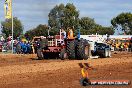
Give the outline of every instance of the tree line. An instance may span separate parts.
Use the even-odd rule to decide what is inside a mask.
[[[35,36],[48,36],[48,29],[49,31],[50,35],[54,35],[58,33],[60,28],[64,28],[64,29],[66,32],[68,27],[72,27],[75,34],[76,36],[77,32],[77,29],[81,29],[80,30],[81,35],[94,34],[98,33],[99,34],[103,35],[107,34],[110,35],[114,34],[115,30],[116,30],[120,28],[125,34],[132,34],[132,13],[128,12],[119,14],[118,16],[113,18],[111,21],[112,26],[108,27],[105,27],[96,23],[94,19],[89,17],[83,17],[79,18],[79,12],[73,4],[68,3],[65,5],[63,4],[57,5],[52,9],[50,11],[48,15],[48,25],[42,24],[39,25],[35,28],[28,30],[24,35],[23,33],[23,26],[20,20],[16,17],[14,17],[14,38],[16,38],[20,36],[21,35],[23,35],[28,39],[31,39]],[[1,22],[2,29],[2,33],[7,37],[11,34],[11,19],[6,20]]]

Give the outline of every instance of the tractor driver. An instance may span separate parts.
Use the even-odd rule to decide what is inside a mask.
[[[72,28],[68,28],[68,39],[74,39],[73,35],[73,31]]]

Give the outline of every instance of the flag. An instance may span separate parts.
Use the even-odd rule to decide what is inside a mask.
[[[5,13],[5,17],[6,19],[10,19],[12,16],[12,0],[5,0],[4,7]]]

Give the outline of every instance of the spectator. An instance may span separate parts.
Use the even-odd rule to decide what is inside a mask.
[[[26,42],[25,40],[23,48],[23,53],[26,54],[27,53],[27,49]]]
[[[17,40],[13,41],[13,53],[16,53],[16,49],[17,41],[15,41]]]
[[[120,46],[120,51],[124,51],[123,50],[124,46],[123,48],[123,43],[121,43]]]
[[[27,52],[25,53],[31,54],[32,50],[31,52],[32,48],[31,50],[31,45],[29,41],[26,45],[27,49]]]
[[[26,54],[27,50],[26,46],[26,42],[23,41],[21,44],[22,49],[22,53],[25,54]]]
[[[21,45],[19,40],[16,45],[16,52],[17,54],[21,54],[22,53],[21,50]]]

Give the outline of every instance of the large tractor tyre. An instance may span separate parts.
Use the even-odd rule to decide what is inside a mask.
[[[44,58],[43,53],[41,49],[39,49],[38,48],[37,53],[38,60],[42,60]]]
[[[67,50],[66,50],[68,58],[71,59],[75,59],[75,44],[74,40],[72,41],[67,41]]]
[[[62,49],[60,53],[60,56],[61,60],[67,59],[68,57],[67,56],[66,49]]]
[[[89,51],[88,50],[88,46],[85,41],[81,40],[79,41],[78,42],[78,43],[76,47],[76,55],[78,59],[88,59],[88,55]]]

